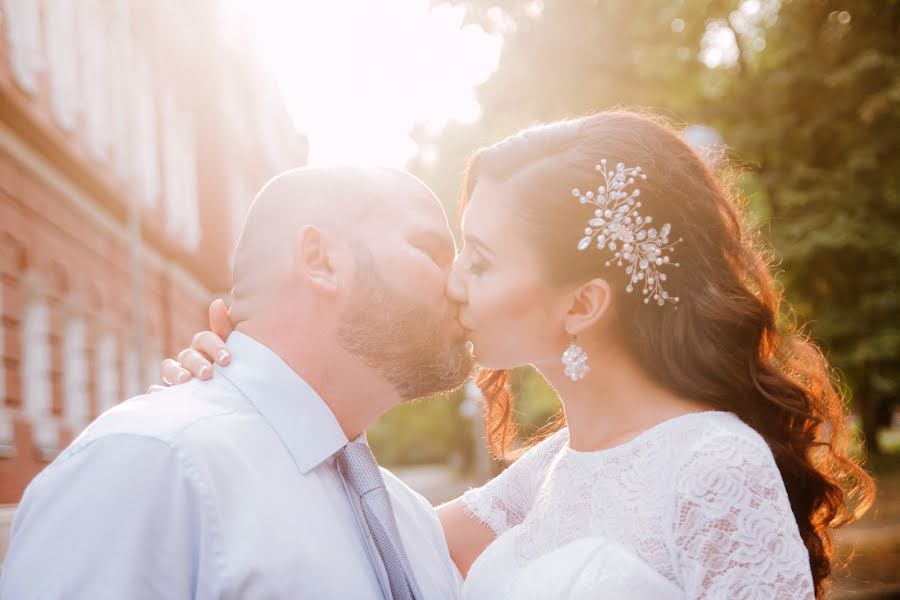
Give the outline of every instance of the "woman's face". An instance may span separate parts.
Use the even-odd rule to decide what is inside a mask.
[[[464,246],[451,271],[448,283],[448,296],[460,304],[459,319],[473,344],[476,359],[481,366],[491,369],[503,369],[558,360],[568,341],[563,321],[568,308],[569,294],[548,285],[538,253],[529,242],[528,227],[517,211],[514,186],[482,178],[477,184],[469,200],[462,223]]]

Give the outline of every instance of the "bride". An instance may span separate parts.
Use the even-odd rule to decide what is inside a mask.
[[[506,385],[507,369],[531,363],[553,385],[565,406],[562,427],[527,451],[498,477],[437,509],[451,554],[465,580],[463,598],[822,598],[831,567],[830,529],[855,519],[871,502],[873,484],[864,471],[848,458],[844,405],[819,348],[784,322],[778,292],[756,241],[744,228],[744,215],[698,157],[671,128],[645,115],[615,110],[529,129],[475,153],[466,173],[461,209],[465,243],[446,284],[482,368],[477,379],[485,397],[488,444],[495,455],[503,458],[514,435],[512,399]],[[210,332],[196,337],[194,347],[162,365],[166,381],[182,381],[192,373],[210,376],[208,357],[218,356],[225,343]],[[223,303],[213,306],[221,338],[230,331]]]

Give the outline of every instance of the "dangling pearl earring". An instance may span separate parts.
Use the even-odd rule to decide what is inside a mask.
[[[564,372],[573,382],[582,379],[591,368],[586,364],[588,357],[587,353],[575,343],[576,337],[570,334],[571,344],[565,351],[562,356],[562,362],[565,366]]]

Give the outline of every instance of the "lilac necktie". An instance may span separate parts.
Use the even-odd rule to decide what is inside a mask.
[[[393,600],[416,600],[422,597],[401,542],[395,518],[387,491],[377,463],[368,445],[356,442],[350,442],[337,453],[337,462],[339,469],[345,480],[357,495],[365,520],[388,576],[389,583]]]

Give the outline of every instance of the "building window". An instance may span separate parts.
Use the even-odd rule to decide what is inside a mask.
[[[23,346],[22,353],[22,374],[23,406],[25,414],[34,422],[42,420],[51,415],[51,389],[49,373],[50,367],[50,349],[48,335],[48,310],[46,300],[38,299],[30,302],[25,309],[22,333]]]
[[[25,90],[33,94],[37,89],[38,76],[42,63],[40,44],[40,26],[39,3],[33,0],[3,0],[3,13],[5,17],[5,29],[8,39],[11,69],[16,82]]]
[[[151,343],[148,351],[145,352],[145,379],[143,385],[146,389],[149,385],[156,384],[160,385],[163,384],[162,378],[160,372],[160,365],[163,359],[162,353],[155,344]]]
[[[164,192],[166,203],[166,231],[173,238],[179,240],[186,250],[195,250],[199,243],[199,219],[197,202],[196,157],[195,142],[192,124],[188,114],[179,109],[174,94],[171,90],[165,90],[162,96],[162,122],[163,140]]]
[[[16,450],[14,432],[14,425],[12,415],[4,407],[0,406],[0,458],[10,458],[17,454]]]
[[[111,50],[108,55],[109,60],[108,67],[111,80],[110,93],[110,112],[108,122],[113,150],[113,163],[119,179],[129,185],[131,181],[130,165],[131,139],[129,129],[132,111],[130,91],[133,85],[132,64],[132,42],[129,0],[117,0],[112,7],[112,20],[109,46]]]
[[[150,61],[145,52],[136,53],[132,106],[134,107],[133,113],[134,149],[132,156],[134,163],[132,171],[135,175],[138,194],[146,208],[155,208],[159,192],[159,166],[157,136],[158,129],[154,99],[155,90],[153,84]]]
[[[138,352],[132,348],[126,353],[124,361],[124,373],[125,379],[124,383],[125,397],[130,398],[139,395],[143,392],[142,387],[140,366]]]
[[[0,411],[4,410],[6,397],[6,369],[4,364],[6,335],[5,326],[5,315],[3,305],[3,299],[4,292],[2,280],[0,280]]]
[[[87,368],[85,334],[85,322],[83,318],[75,317],[68,322],[64,334],[64,353],[63,357],[64,377],[64,414],[67,422],[75,432],[79,432],[86,426],[89,416],[87,381]]]
[[[119,391],[119,378],[117,361],[118,345],[114,332],[105,332],[99,337],[96,354],[96,373],[98,408],[98,414],[110,409],[120,401]]]
[[[125,357],[126,388],[126,397],[130,398],[145,393],[150,385],[162,383],[159,367],[162,360],[161,354],[152,340],[148,343],[142,341],[145,345],[143,356],[144,365],[142,369],[141,358],[137,350],[133,349]]]
[[[52,108],[58,123],[63,129],[72,130],[75,126],[80,100],[78,93],[78,61],[74,11],[77,3],[67,0],[48,0],[46,6],[46,40]]]
[[[59,452],[60,446],[60,434],[57,422],[49,417],[38,420],[32,421],[32,437],[39,456],[42,460],[49,461],[53,460]]]
[[[110,105],[111,81],[108,65],[109,29],[105,12],[100,9],[100,0],[79,0],[77,13],[79,44],[81,58],[80,73],[81,77],[80,86],[84,102],[83,110],[89,149],[93,157],[101,162],[108,158],[112,130],[110,123],[111,109]]]

